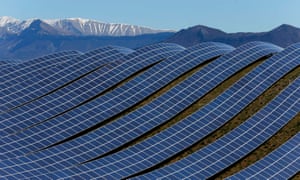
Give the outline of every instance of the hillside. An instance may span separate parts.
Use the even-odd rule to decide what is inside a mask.
[[[135,48],[163,41],[164,40],[174,34],[174,32],[170,30],[157,30],[149,28],[137,26],[122,24],[101,23],[101,22],[78,18],[51,20],[32,19],[23,21],[9,17],[0,17],[0,59],[28,59],[52,53],[67,50],[76,50],[84,52],[90,50],[103,46],[110,45],[116,45],[131,48]]]
[[[203,42],[213,41],[218,42],[222,42],[236,47],[247,42],[254,41],[263,41],[272,43],[284,47],[300,41],[300,30],[299,28],[284,24],[267,32],[252,32],[246,33],[242,32],[236,33],[227,33],[217,29],[201,25],[196,26],[181,30],[176,33],[171,30],[159,30],[138,26],[122,24],[105,23],[81,18],[57,19],[50,20],[32,19],[22,21],[11,17],[0,17],[0,59],[28,59],[51,53],[67,50],[76,50],[84,52],[106,45],[116,45],[131,48],[136,48],[160,42],[170,42],[179,44],[188,47]]]
[[[164,42],[169,42],[176,43],[188,47],[196,44],[202,42],[213,41],[226,43],[235,46],[235,47],[251,41],[263,41],[272,43],[278,45],[282,47],[286,47],[293,43],[300,42],[300,29],[289,25],[284,24],[267,32],[250,33],[239,32],[241,33],[227,33],[220,30],[200,25],[188,28],[180,31],[175,34]]]

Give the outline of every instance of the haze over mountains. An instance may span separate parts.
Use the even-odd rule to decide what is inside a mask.
[[[32,19],[23,21],[10,17],[0,17],[0,59],[27,59],[59,51],[68,50],[74,50],[85,51],[97,48],[101,46],[110,45],[117,45],[131,48],[135,48],[159,42],[173,42],[185,46],[191,46],[201,42],[212,41],[223,42],[234,46],[238,46],[250,41],[264,41],[273,43],[283,47],[296,42],[300,42],[300,30],[299,28],[284,24],[267,32],[260,32],[256,33],[252,32],[227,33],[217,29],[200,25],[181,30],[177,32],[170,30],[160,30],[132,25],[120,24],[104,23],[96,21],[78,18],[50,20]]]

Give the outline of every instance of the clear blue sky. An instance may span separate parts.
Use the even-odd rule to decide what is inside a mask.
[[[170,29],[177,30],[200,24],[209,26],[221,29],[227,32],[252,31],[253,32],[266,31],[284,23],[300,27],[300,0],[0,0],[0,16],[11,16],[22,20],[30,18],[52,19],[53,18],[79,17],[98,20],[103,22],[122,23],[144,26],[161,29]]]

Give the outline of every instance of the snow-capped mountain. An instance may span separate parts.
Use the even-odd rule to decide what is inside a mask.
[[[19,20],[11,17],[5,16],[1,17],[0,18],[0,36],[7,34],[17,34],[21,32],[25,29],[30,26],[30,24],[35,20],[33,19],[32,19],[24,21]]]
[[[80,18],[70,18],[66,19],[39,20],[49,25],[58,31],[62,35],[90,36],[134,36],[146,34],[152,34],[164,32],[173,32],[170,30],[157,30],[145,27],[137,26],[133,25],[121,24],[105,23],[93,20],[84,19]],[[40,19],[19,20],[11,17],[4,16],[0,18],[0,37],[9,34],[20,34],[24,30],[30,26],[33,22]]]

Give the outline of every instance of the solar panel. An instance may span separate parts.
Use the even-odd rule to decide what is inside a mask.
[[[55,66],[50,69],[35,76],[21,83],[4,90],[3,88],[0,93],[0,110],[5,111],[20,105],[29,101],[31,101],[52,91],[75,79],[80,77],[108,63],[113,60],[120,59],[123,55],[116,50],[112,48],[108,47],[104,47],[90,53],[86,53],[58,66]]]
[[[14,66],[14,64],[2,63],[0,63],[0,71],[2,71],[2,69],[10,68],[10,67]]]
[[[207,92],[228,77],[229,73],[226,77],[225,68],[232,74],[246,66],[248,64],[262,57],[274,52],[278,51],[278,47],[263,43],[255,42],[257,43],[250,43],[241,47],[235,51],[231,52],[231,56],[227,55],[227,59],[223,58],[219,58],[199,72],[195,74],[185,81],[179,84],[171,90],[144,107],[133,112],[121,119],[116,121],[85,136],[80,137],[69,143],[68,142],[61,145],[58,149],[65,154],[74,154],[72,153],[77,150],[76,156],[71,157],[73,162],[77,160],[78,162],[83,161],[83,153],[86,160],[92,159],[96,154],[101,155],[110,151],[125,143],[130,141],[171,118],[198,98]],[[201,85],[201,82],[208,81],[210,76],[211,80],[221,75],[215,72],[222,72],[223,76],[215,84],[209,83]],[[160,110],[166,112],[153,112],[150,107],[160,107]],[[187,99],[190,101],[185,101],[185,104],[176,102],[187,98],[187,96],[194,97],[191,99]],[[89,152],[82,151],[78,152],[79,150],[85,147],[83,146],[89,146],[94,148],[89,148]],[[218,66],[218,70],[212,71],[207,69],[212,69]],[[198,83],[198,87],[190,85]],[[77,147],[75,148],[64,148],[70,146]],[[230,61],[235,61],[236,65],[235,65]],[[237,65],[240,61],[243,65]],[[50,154],[49,154],[45,155],[50,158]],[[170,108],[175,111],[170,112]],[[147,114],[148,110],[151,114]],[[185,97],[180,95],[185,94]],[[162,108],[167,107],[167,110]],[[59,156],[59,153],[54,154]],[[249,53],[250,50],[253,54]],[[236,54],[240,54],[237,57]],[[55,153],[58,150],[54,150]],[[195,94],[192,93],[194,90]],[[191,91],[186,91],[190,89]],[[98,137],[97,135],[102,135]],[[79,144],[75,146],[74,144]]]
[[[46,62],[30,66],[28,69],[26,65],[24,68],[17,66],[19,70],[20,71],[13,71],[11,70],[15,68],[15,66],[5,67],[7,68],[0,70],[3,72],[9,71],[5,74],[1,76],[0,75],[1,82],[0,86],[1,92],[3,92],[9,88],[11,86],[16,86],[21,83],[28,79],[32,78],[32,77],[50,67],[54,66],[59,63],[65,59],[69,60],[76,56],[76,54],[68,54],[64,56],[59,56],[56,58],[52,59],[48,59],[46,60],[51,60],[53,61],[52,65],[51,63],[48,63],[48,65],[44,65],[47,64]],[[10,69],[12,72],[9,73]]]
[[[120,46],[110,46],[113,48],[117,50],[123,54],[126,55],[128,55],[134,52],[135,52],[135,50],[128,48]],[[176,47],[180,48],[180,46],[176,44],[173,46],[178,46]],[[160,43],[160,45],[166,44],[168,43]],[[153,45],[155,46],[158,44]],[[138,52],[140,48],[141,49],[140,47],[138,50]],[[154,46],[152,45],[151,45],[149,46]]]
[[[79,164],[81,159],[82,162],[83,153],[85,158],[89,157],[90,159],[97,154],[103,154],[107,149],[117,147],[121,142],[125,143],[134,137],[128,135],[132,135],[136,136],[141,131],[139,130],[134,133],[130,132],[129,134],[120,134],[120,129],[128,130],[132,128],[134,129],[134,126],[126,126],[126,128],[119,126],[120,128],[113,132],[113,130],[108,128],[100,129],[92,133],[95,134],[88,137],[84,136],[74,140],[74,142],[70,142],[70,144],[65,144],[65,147],[69,146],[78,147],[77,150],[74,148],[62,148],[58,149],[65,154],[75,154],[72,152],[76,151],[76,155],[72,157],[73,164],[77,160]],[[273,52],[278,51],[278,48],[274,46],[273,47],[268,44],[260,43],[250,43],[230,53],[232,56],[228,59],[220,58],[209,65],[207,68],[211,68],[218,66],[221,68],[217,71],[224,73],[225,69],[221,69],[226,67],[226,63],[236,70],[228,69],[232,74],[239,69],[243,68],[246,64],[241,65],[239,68],[235,68],[236,66],[228,61],[238,61],[235,63],[248,61],[248,63]],[[161,121],[161,120],[153,118],[151,120],[146,116],[140,116],[140,118],[135,120],[137,125],[138,123],[142,124],[142,122],[149,124],[155,124],[156,121]],[[94,148],[89,148],[89,150],[96,149],[89,153],[82,151],[80,154],[78,150],[84,148],[84,146],[94,146]],[[198,76],[193,76],[198,78],[187,80],[188,84],[192,84],[190,80],[196,84],[199,83],[196,79],[199,79]],[[105,132],[112,132],[111,134],[118,134],[116,137],[110,135],[104,136]],[[127,124],[125,123],[131,120],[127,118],[117,124],[121,125],[122,123]],[[107,142],[104,141],[110,139],[115,138],[118,137],[120,140]],[[182,87],[187,87],[187,84],[182,83],[177,86]],[[179,97],[171,94],[165,96],[168,97],[175,97],[180,99]],[[45,153],[47,158],[52,158],[49,153]],[[213,73],[217,78],[218,74],[213,71],[207,71]],[[202,79],[208,79],[204,75],[200,78],[201,83]],[[95,137],[96,134],[103,135],[99,137]],[[68,159],[63,159],[65,160],[55,163],[63,163],[63,161]],[[150,122],[145,122],[144,118]],[[252,50],[253,54],[248,52]],[[76,144],[81,144],[77,146],[73,146]],[[147,127],[144,127],[143,130],[147,129]],[[155,102],[153,107],[156,107]],[[57,153],[57,150],[52,151]],[[175,109],[170,106],[169,108]],[[60,154],[59,152],[54,155]],[[236,56],[237,53],[240,56]],[[180,93],[180,90],[176,91]],[[166,114],[164,117],[168,117]],[[44,159],[39,157],[38,159]],[[227,57],[230,57],[228,54]],[[256,56],[252,55],[256,54]],[[206,71],[205,69],[202,71]],[[218,81],[222,81],[221,79]],[[245,56],[243,55],[248,54]]]
[[[31,77],[37,73],[41,70],[46,69],[55,65],[71,59],[79,55],[78,52],[74,51],[65,51],[67,52],[62,52],[49,55],[38,58],[21,63],[1,69],[0,74],[0,84],[1,89],[3,89],[7,87],[9,87],[9,85],[13,85],[12,80],[15,84],[16,83],[21,80],[24,80],[25,77]],[[30,74],[32,76],[30,76],[26,74]]]
[[[189,137],[190,139],[185,138],[192,132],[202,132],[201,135],[204,133],[209,134],[205,131],[208,127],[204,128],[205,124],[209,124],[209,122],[204,122],[202,126],[203,131],[200,130],[201,126],[199,127],[192,123],[193,121],[187,124],[193,124],[193,127],[187,128],[180,132],[180,128],[183,129],[183,127],[175,128],[170,128],[166,133],[162,133],[155,138],[151,138],[137,145],[132,147],[127,150],[120,152],[114,155],[103,158],[98,162],[93,161],[92,163],[96,163],[92,166],[100,168],[99,172],[104,175],[105,173],[104,166],[108,168],[107,174],[111,173],[110,175],[115,178],[119,178],[128,176],[128,175],[136,173],[143,169],[148,168],[155,164],[160,162],[165,159],[175,154],[186,147],[190,145],[197,140],[197,135],[196,133]],[[272,60],[267,60],[268,63],[263,63],[262,68],[256,68],[261,70],[269,68],[265,67],[276,67],[273,62],[278,62],[278,57],[284,57],[289,54],[286,50],[282,53],[280,53],[272,58]],[[71,160],[75,161],[74,160],[76,156],[72,151],[68,151],[66,147],[72,147],[70,144],[63,149],[55,150],[56,153],[64,150],[69,153],[73,154]],[[97,139],[97,134],[101,136],[101,133],[96,133],[90,137],[90,140],[94,138]],[[248,75],[244,79],[256,79],[259,78],[255,76],[251,76],[252,78]],[[83,140],[73,144],[73,146],[77,146],[82,143],[86,142]],[[245,81],[240,81],[239,85],[235,86],[241,88],[240,85],[245,83]],[[271,80],[264,76],[260,77],[267,80]],[[113,172],[111,171],[116,169],[120,169],[120,171]],[[258,74],[254,69],[252,74]],[[95,144],[91,143],[97,147],[99,146],[99,144]],[[106,146],[110,146],[114,143],[110,143]],[[285,62],[286,58],[280,61]],[[270,72],[268,69],[264,72]],[[247,85],[243,88],[249,88]],[[228,91],[232,91],[235,89],[231,89]],[[45,157],[49,157],[48,153]],[[143,160],[139,159],[143,156]],[[128,166],[127,162],[131,162],[130,163]],[[293,57],[294,53],[290,55]],[[285,65],[281,67],[286,68]],[[99,149],[104,148],[100,146]],[[208,121],[212,120],[208,118]],[[196,131],[197,128],[200,131]],[[152,149],[148,149],[149,146]],[[81,151],[77,151],[78,154]],[[294,48],[290,48],[290,50]],[[83,148],[86,146],[82,146]]]
[[[3,134],[15,133],[21,130],[47,120],[72,108],[77,106],[86,101],[94,97],[100,93],[113,86],[135,73],[149,66],[161,61],[162,59],[172,55],[184,49],[178,45],[162,43],[164,44],[160,44],[152,45],[146,49],[138,49],[136,52],[125,57],[126,61],[112,68],[105,66],[66,86],[53,93],[47,95],[37,100],[1,115],[0,119],[2,126],[0,125]]]
[[[172,164],[139,177],[140,178],[167,178],[194,179],[192,178],[206,179],[216,174],[248,154],[262,144],[300,112],[300,78],[298,78],[262,109],[241,125],[214,142],[183,159]]]
[[[97,149],[101,149],[104,143],[112,149],[113,142],[106,143],[109,137],[99,144],[94,144],[105,134],[114,131],[123,136],[130,139],[136,134],[120,134],[119,129],[108,129],[109,124],[93,132],[57,146],[35,153],[24,156],[22,151],[15,151],[17,158],[2,160],[1,153],[0,172],[2,177],[19,179],[32,177],[39,178],[62,178],[66,177],[95,178],[125,178],[150,167],[185,149],[222,125],[238,113],[257,96],[285,74],[294,68],[299,66],[300,52],[299,54],[300,44],[296,44],[267,60],[248,74],[211,102],[190,116],[159,134],[125,150],[79,166],[73,166],[90,158],[99,156]],[[161,177],[172,178],[201,178],[210,177],[219,172],[252,151],[275,133],[300,111],[300,78],[298,78],[265,107],[241,125],[215,142],[186,158],[166,167],[137,178],[157,178]],[[278,178],[289,177],[299,171],[299,159],[295,160],[299,155],[299,149],[286,156],[291,162],[288,167],[282,155],[278,163],[269,167],[264,163],[265,170],[261,172],[259,177],[269,177]],[[140,128],[141,122],[139,121],[132,127],[125,124],[134,118],[139,119],[144,114],[137,114],[124,123],[128,131]],[[18,146],[6,146],[11,142],[0,143],[5,146],[4,152],[13,150]],[[11,141],[18,141],[20,137],[10,135]],[[42,134],[42,138],[48,135],[49,141],[53,140],[51,134]],[[27,143],[36,142],[36,137],[32,136]],[[138,136],[146,130],[141,127],[141,132],[136,130]],[[173,114],[165,113],[167,119]],[[89,109],[83,109],[77,113],[82,113]],[[159,116],[160,112],[149,119]],[[162,106],[168,106],[164,100]],[[152,106],[146,113],[156,107]],[[216,82],[221,80],[217,76]],[[148,129],[148,124],[143,124]],[[192,82],[186,86],[192,86]],[[177,92],[170,97],[176,96]],[[71,125],[67,123],[66,128]],[[102,130],[108,127],[107,131]],[[73,167],[64,170],[67,167]]]
[[[21,61],[23,60],[11,59],[7,59],[9,60],[5,59],[5,60],[0,59],[0,68],[1,70],[1,66],[10,65],[15,65],[23,62]]]
[[[14,157],[20,154],[10,150],[9,152],[4,149],[12,148],[23,154],[34,151],[52,144],[82,130],[86,129],[92,125],[102,121],[128,108],[170,82],[177,77],[196,66],[212,58],[232,50],[232,47],[223,44],[215,43],[205,43],[188,49],[169,58],[154,66],[142,74],[138,76],[122,86],[98,98],[56,118],[26,130],[21,133],[11,137],[1,138],[3,147],[7,147],[3,149],[6,155],[3,154],[3,159],[10,157]],[[20,140],[12,143],[8,141],[11,138]],[[31,143],[25,143],[28,139]],[[60,134],[58,129],[62,128]],[[36,143],[32,142],[34,137]],[[46,131],[41,131],[41,129],[45,129]]]
[[[228,179],[236,180],[241,179],[289,179],[293,176],[300,171],[300,133],[298,132],[297,134],[285,143],[275,150],[262,159],[258,161],[252,165],[241,171],[227,178]]]

